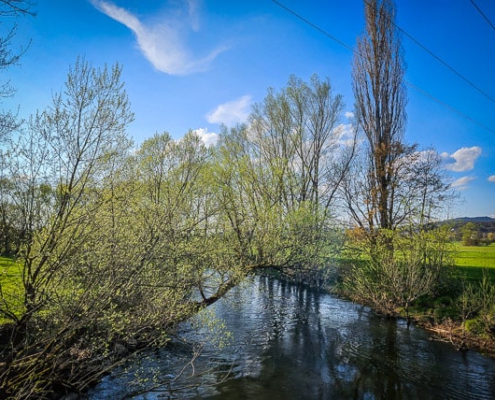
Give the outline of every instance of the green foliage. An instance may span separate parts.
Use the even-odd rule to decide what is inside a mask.
[[[478,318],[474,318],[472,319],[466,320],[464,325],[467,332],[473,333],[479,335],[481,335],[485,333],[483,323]]]
[[[215,155],[216,161],[213,171],[214,186],[219,188],[217,202],[221,210],[220,217],[224,235],[229,238],[240,263],[252,270],[256,269],[275,268],[289,279],[306,280],[320,279],[323,273],[331,242],[338,235],[332,225],[332,209],[338,184],[347,170],[349,160],[352,156],[342,144],[337,124],[343,105],[341,95],[333,96],[329,81],[322,81],[315,75],[308,84],[292,76],[289,80],[287,87],[278,92],[270,90],[263,102],[254,106],[251,127],[241,126],[224,131]]]
[[[411,304],[422,296],[434,294],[445,277],[445,266],[450,265],[449,248],[445,230],[440,229],[429,231],[399,231],[381,230],[372,237],[365,238],[362,245],[366,255],[364,261],[356,264],[344,282],[347,292],[364,301],[371,304],[382,313],[389,314],[394,314],[398,308],[404,308],[408,315]]]
[[[480,335],[485,335],[489,334],[493,335],[495,326],[495,285],[490,280],[488,275],[485,271],[481,280],[476,283],[472,283],[468,282],[464,284],[462,291],[457,300],[458,306],[464,327],[466,331]]]
[[[457,298],[443,295],[439,300],[435,299],[432,299],[433,316],[437,322],[442,322],[448,320],[458,320],[461,315],[461,311],[458,304],[456,303],[456,299]]]
[[[471,222],[468,222],[463,226],[461,230],[462,234],[462,242],[464,246],[475,246],[479,245],[479,239],[478,230],[475,224]]]
[[[231,344],[233,338],[231,332],[227,328],[224,321],[219,319],[211,309],[203,310],[191,319],[192,327],[198,330],[202,330],[202,336],[211,344],[219,349],[221,349]]]
[[[478,312],[478,318],[480,319],[481,323],[485,330],[485,332],[490,332],[495,326],[495,285],[491,282],[485,273],[479,285],[479,290],[477,293],[479,311]]]

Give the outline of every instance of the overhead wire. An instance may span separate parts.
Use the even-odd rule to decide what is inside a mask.
[[[421,88],[416,85],[404,80],[404,83],[417,91],[423,95],[433,100],[439,104],[458,114],[464,118],[490,132],[495,133],[495,129],[489,127],[471,117],[433,95],[427,91]],[[356,55],[360,55],[358,51],[317,25],[283,4],[277,0],[272,0],[275,4],[313,28],[336,42]],[[394,23],[397,29],[404,33],[422,48],[448,68],[453,72],[464,80],[490,100],[495,103],[495,99],[494,99],[468,80],[433,53]],[[368,0],[363,0],[367,3],[368,3]]]
[[[470,0],[471,3],[475,8],[481,15],[486,21],[495,32],[495,26],[481,9],[474,1],[475,0]]]
[[[495,130],[476,120],[468,115],[457,109],[445,102],[439,99],[433,95],[417,86],[409,82],[405,81],[406,84],[414,89],[420,93],[448,109],[454,112],[460,116],[484,129],[493,133],[495,133]]]
[[[412,41],[431,56],[468,84],[488,99],[495,104],[495,99],[478,86],[455,69],[436,54],[403,29],[393,21],[390,21],[398,30]],[[363,0],[368,4],[369,4],[368,0]]]
[[[294,11],[283,4],[276,0],[271,0],[277,5],[285,10],[305,23],[321,33],[330,38],[342,46],[349,50],[353,52],[355,52],[355,50],[350,46],[336,37],[332,35],[318,26]]]

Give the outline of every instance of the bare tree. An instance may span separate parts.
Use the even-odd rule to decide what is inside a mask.
[[[13,51],[11,47],[12,42],[17,30],[17,25],[14,23],[12,27],[5,32],[0,34],[0,72],[17,63],[25,50],[21,48],[17,51]],[[21,15],[35,15],[30,11],[31,5],[30,1],[25,0],[0,0],[0,16],[1,22],[8,18],[15,18]],[[11,111],[0,111],[0,138],[1,138],[19,126],[16,114]],[[15,91],[8,80],[0,84],[0,98],[4,98],[12,96]]]
[[[0,0],[0,16],[15,16],[28,14],[33,15],[31,10],[32,2],[25,0]]]
[[[398,161],[408,150],[402,141],[406,118],[406,94],[403,81],[404,65],[401,42],[394,24],[395,8],[391,0],[370,0],[365,2],[366,33],[358,40],[353,69],[353,88],[356,102],[355,107],[358,126],[364,133],[368,146],[368,154],[367,179],[369,184],[368,213],[368,228],[373,231],[375,227],[390,229],[394,226],[394,198],[399,165]]]

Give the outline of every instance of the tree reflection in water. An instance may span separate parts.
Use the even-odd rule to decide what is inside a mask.
[[[197,378],[197,387],[186,392],[177,393],[177,398],[241,399],[428,399],[448,398],[453,399],[495,399],[495,361],[472,352],[460,353],[446,343],[430,340],[430,336],[423,330],[410,326],[405,321],[378,317],[366,308],[306,287],[257,276],[251,282],[233,290],[214,306],[215,315],[224,321],[233,338],[227,346],[217,349],[206,344],[203,352],[196,362],[196,369],[209,372]],[[165,374],[171,374],[180,362],[178,357],[165,349],[166,356],[148,359],[147,365],[160,369]],[[111,396],[110,385],[115,393],[126,385],[125,377],[120,381],[113,380],[111,385],[105,382],[91,394],[90,398],[96,399]],[[187,333],[191,340],[202,340],[205,331]],[[153,398],[153,393],[148,393],[147,398]]]

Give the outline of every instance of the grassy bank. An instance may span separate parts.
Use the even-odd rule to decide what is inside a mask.
[[[404,243],[403,252],[398,252],[391,261],[388,257],[379,258],[380,252],[374,262],[362,258],[350,263],[342,261],[341,274],[343,281],[340,294],[359,303],[367,305],[379,313],[390,316],[410,318],[425,328],[436,332],[460,348],[469,348],[476,349],[495,358],[495,244],[480,246],[464,246],[460,243],[452,243],[448,248],[434,247],[435,241],[422,268],[417,263],[422,261],[414,257],[415,243]],[[434,276],[436,265],[440,265],[439,274]],[[359,256],[359,243],[355,243]],[[427,240],[426,248],[431,243]]]

